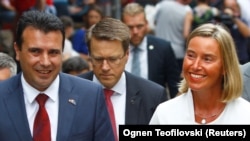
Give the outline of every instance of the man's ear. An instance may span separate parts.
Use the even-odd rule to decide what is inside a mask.
[[[15,53],[16,57],[15,55],[16,60],[20,61],[19,60],[19,54],[20,50],[16,42],[14,42],[14,49]]]

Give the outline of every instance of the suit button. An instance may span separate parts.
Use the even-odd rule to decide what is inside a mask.
[[[135,100],[133,99],[131,99],[131,104],[135,104]]]

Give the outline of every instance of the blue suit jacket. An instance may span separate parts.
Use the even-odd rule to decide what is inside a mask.
[[[71,76],[66,74],[60,73],[59,96],[59,114],[57,134],[57,141],[114,141],[114,137],[108,113],[106,108],[104,96],[103,91],[101,86],[94,83],[90,81],[81,79],[79,77]],[[0,109],[1,113],[0,118],[0,141],[32,141],[32,136],[30,130],[25,108],[22,84],[21,83],[21,74],[20,74],[0,83]],[[74,99],[76,103],[75,105],[67,101],[70,99]]]
[[[130,73],[125,71],[126,79],[126,95],[125,116],[125,124],[149,124],[149,122],[157,106],[161,103],[167,100],[167,94],[165,88],[158,84],[140,77],[134,76],[134,75]],[[80,75],[78,76],[89,80],[93,80],[93,71],[91,71]]]
[[[149,35],[147,37],[148,63],[148,79],[153,81],[169,89],[171,98],[175,97],[178,92],[178,84],[180,81],[180,70],[178,66],[177,60],[175,56],[174,52],[170,43],[162,39],[154,37],[155,36]],[[154,47],[153,49],[151,48]]]

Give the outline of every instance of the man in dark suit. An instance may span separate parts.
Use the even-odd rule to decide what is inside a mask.
[[[24,13],[18,22],[16,40],[14,46],[16,54],[16,58],[20,63],[22,70],[23,71],[7,80],[0,82],[0,109],[1,113],[0,120],[0,140],[3,141],[76,141],[114,141],[114,137],[111,124],[106,106],[102,87],[90,81],[71,76],[60,72],[62,64],[62,54],[64,43],[64,28],[62,22],[56,16],[36,11],[30,11]],[[47,99],[45,104],[40,98]],[[38,120],[42,117],[47,120]]]
[[[169,90],[171,98],[175,97],[178,92],[178,84],[180,81],[180,69],[178,66],[177,60],[174,53],[170,43],[164,40],[151,35],[147,35],[148,31],[148,23],[145,15],[144,8],[140,5],[136,3],[129,3],[124,7],[122,17],[122,21],[129,27],[131,35],[130,46],[130,54],[131,54],[125,69],[128,71],[133,73],[133,60],[134,50],[140,50],[139,56],[140,65],[141,69],[140,76],[155,82],[165,87]]]
[[[93,66],[93,71],[87,72],[78,76],[80,77],[91,80],[102,85],[106,89],[113,90],[115,93],[111,96],[111,100],[114,108],[116,126],[118,130],[118,125],[131,124],[148,124],[154,111],[158,104],[162,102],[167,100],[167,94],[165,88],[158,84],[140,77],[135,76],[130,73],[125,71],[125,65],[128,59],[129,55],[129,45],[130,35],[128,27],[118,19],[109,18],[105,18],[95,25],[91,27],[87,34],[87,41],[89,49],[90,56]]]

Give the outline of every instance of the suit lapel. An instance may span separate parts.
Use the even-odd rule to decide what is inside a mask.
[[[20,141],[32,141],[32,136],[29,128],[29,124],[27,118],[26,110],[24,100],[23,91],[21,83],[20,75],[14,79],[11,88],[9,88],[10,92],[8,96],[8,97],[5,98],[4,103],[6,106],[8,113],[5,113],[10,115],[10,119],[13,123],[20,138]]]
[[[151,36],[147,36],[147,45],[148,59],[148,78],[150,79],[152,78],[152,74],[154,74],[154,68],[155,70],[154,64],[156,64],[154,59],[155,57],[153,53],[154,52],[154,48],[155,48],[153,44],[152,38],[149,37]]]
[[[125,124],[134,124],[138,123],[139,117],[138,111],[140,110],[140,106],[141,102],[140,92],[138,88],[133,85],[134,83],[134,82],[131,78],[131,77],[132,76],[125,72],[126,76],[126,85],[127,89],[126,98],[126,103],[125,120]]]
[[[59,87],[59,109],[58,122],[57,137],[57,141],[64,141],[68,138],[71,131],[70,131],[72,127],[71,126],[73,125],[73,121],[77,106],[78,99],[78,95],[72,93],[72,88],[73,88],[71,84],[68,80],[64,75],[60,75],[61,82]]]

